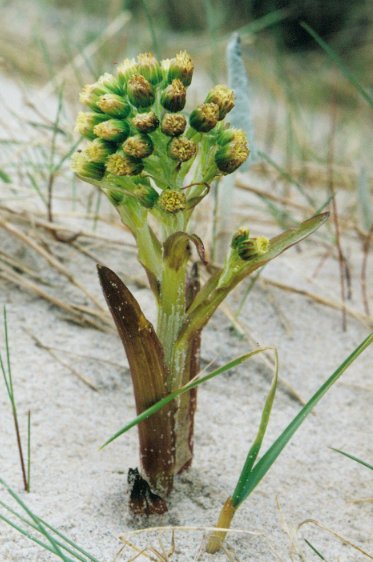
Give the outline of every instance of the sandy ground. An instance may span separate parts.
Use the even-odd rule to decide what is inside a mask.
[[[29,408],[32,413],[32,478],[30,495],[23,493],[14,432],[4,387],[0,380],[0,474],[38,514],[92,552],[102,561],[111,562],[121,545],[117,536],[144,526],[181,526],[175,533],[176,553],[169,559],[181,562],[239,560],[243,562],[263,562],[319,559],[303,540],[308,539],[328,561],[361,562],[373,557],[373,503],[361,501],[372,497],[373,474],[363,467],[329,450],[338,447],[366,460],[373,462],[372,353],[367,350],[328,394],[282,454],[270,473],[236,515],[232,529],[248,531],[230,534],[228,541],[233,554],[205,555],[203,548],[203,532],[181,528],[213,526],[224,500],[232,492],[249,445],[255,433],[272,372],[260,357],[202,387],[199,392],[193,468],[176,481],[168,515],[146,521],[133,521],[128,515],[126,493],[126,470],[137,465],[137,437],[135,429],[103,451],[97,450],[104,440],[134,415],[130,377],[119,339],[114,331],[105,333],[72,323],[63,311],[1,279],[1,303],[7,305],[15,391],[23,433]],[[282,376],[306,400],[367,334],[370,329],[362,322],[348,316],[346,333],[341,328],[341,313],[294,293],[257,283],[239,318],[242,325],[257,343],[278,347]],[[265,268],[262,277],[306,289],[335,300],[339,298],[338,262],[327,259],[315,278],[311,279],[324,251],[316,236],[312,242],[303,242],[300,251],[293,248]],[[217,366],[255,347],[253,341],[237,334],[221,310],[204,331],[202,355],[203,366],[213,361]],[[99,260],[116,270],[133,290],[150,319],[155,317],[150,292],[134,282],[143,275],[133,253],[119,244],[81,242]],[[87,304],[84,297],[31,250],[1,229],[1,248],[29,265],[49,283],[42,288],[68,302]],[[104,304],[96,276],[94,260],[49,237],[49,250]],[[55,559],[0,522],[0,561],[39,562]],[[299,410],[299,404],[280,386],[264,448],[269,445]],[[348,305],[362,312],[359,278],[362,246],[350,235],[342,240],[352,273],[352,299]],[[160,537],[167,550],[172,534],[147,531],[130,539],[139,548],[149,544],[160,550]],[[370,558],[310,523],[295,534],[299,523],[311,519],[345,537],[370,554]],[[96,233],[119,241],[129,238],[116,227],[99,223]],[[241,223],[245,208],[251,215],[257,201],[242,193],[236,201]],[[76,228],[93,228],[88,220],[63,218]],[[68,365],[88,379],[98,390],[92,390],[69,370]],[[138,553],[128,547],[117,560],[129,561]],[[35,338],[54,350],[59,360],[37,345]],[[11,204],[19,210],[34,203],[22,199]],[[238,306],[239,290],[228,303],[233,310]],[[264,233],[275,234],[280,228],[266,224]],[[141,555],[135,560],[150,560]]]

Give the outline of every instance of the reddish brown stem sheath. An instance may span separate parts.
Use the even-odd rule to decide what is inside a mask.
[[[107,267],[99,265],[98,272],[103,291],[108,305],[113,317],[126,352],[130,368],[137,410],[138,414],[165,396],[167,392],[167,370],[164,363],[162,347],[152,325],[144,316],[136,300],[128,289],[116,274]],[[151,487],[162,495],[166,495],[171,491],[173,483],[174,451],[173,407],[172,404],[139,424],[140,458],[143,471]]]

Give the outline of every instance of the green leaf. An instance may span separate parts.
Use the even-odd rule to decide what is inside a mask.
[[[229,362],[208,374],[204,376],[199,376],[179,389],[177,389],[144,411],[120,429],[114,434],[103,444],[101,448],[105,447],[132,428],[156,413],[176,398],[219,375],[239,365],[257,354],[272,348],[260,348],[241,356]]]
[[[343,455],[348,458],[349,458],[366,467],[370,469],[371,470],[373,470],[373,466],[362,460],[348,453],[336,448],[332,447],[331,448],[332,450]]]
[[[341,376],[345,371],[357,358],[373,341],[373,332],[344,360],[344,361],[317,391],[272,445],[258,462],[247,476],[246,481],[240,488],[241,495],[236,502],[237,506],[243,502],[252,492],[269,470],[287,444],[304,421],[316,405],[332,386]]]
[[[307,237],[323,225],[329,217],[329,213],[322,213],[315,216],[271,239],[269,250],[264,254],[242,263],[241,267],[231,273],[230,280],[220,287],[218,285],[222,270],[218,270],[207,282],[198,294],[188,310],[188,314],[179,335],[178,344],[181,345],[205,326],[212,315],[231,290],[241,281],[256,270],[275,258],[289,248]]]
[[[164,244],[164,250],[163,254],[164,260],[164,267],[166,266],[176,271],[178,271],[189,258],[188,244],[192,241],[197,250],[199,256],[203,264],[206,265],[205,249],[202,241],[196,234],[190,235],[185,232],[178,231],[168,237]]]
[[[244,486],[258,456],[266,431],[269,421],[278,383],[278,354],[275,348],[275,370],[271,386],[265,402],[258,431],[253,443],[249,450],[247,457],[236,487],[232,496],[232,503],[235,507],[239,504],[239,500],[242,496],[244,492]]]

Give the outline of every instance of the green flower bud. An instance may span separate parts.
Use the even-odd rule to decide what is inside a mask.
[[[95,138],[94,127],[106,120],[106,116],[98,113],[92,112],[79,112],[76,121],[76,125],[75,130],[79,132],[83,136],[87,138],[91,139]]]
[[[196,155],[197,149],[196,144],[192,141],[184,137],[174,137],[170,142],[168,146],[168,155],[173,159],[182,162],[188,161]]]
[[[100,123],[94,127],[94,133],[99,137],[105,140],[110,141],[119,142],[124,140],[128,136],[130,129],[129,125],[126,121],[122,121],[117,119],[110,119]]]
[[[176,213],[185,209],[186,207],[186,197],[183,192],[169,189],[163,191],[159,197],[158,202],[158,206],[163,210],[170,213]]]
[[[82,104],[87,106],[88,107],[93,110],[97,110],[97,106],[96,103],[98,99],[100,94],[98,92],[97,94],[97,89],[95,84],[88,84],[83,87],[83,89],[79,95],[79,99]]]
[[[137,73],[137,64],[135,59],[130,59],[126,58],[123,62],[118,65],[117,70],[118,79],[121,84],[123,89],[125,88],[127,82],[133,75]]]
[[[148,135],[139,133],[139,134],[130,137],[123,143],[122,148],[124,152],[128,155],[138,159],[145,158],[149,156],[153,153],[154,148],[153,143],[151,139]]]
[[[127,91],[128,97],[131,103],[136,107],[148,107],[154,103],[155,97],[154,91],[153,87],[149,81],[141,75],[136,74],[129,79],[127,86]]]
[[[240,227],[234,234],[231,241],[231,247],[235,249],[239,247],[242,243],[247,241],[249,240],[250,232],[248,228]]]
[[[189,120],[191,126],[196,130],[200,132],[207,132],[214,128],[218,121],[219,113],[219,107],[214,103],[204,103],[197,107],[191,114]]]
[[[175,57],[169,61],[168,76],[169,83],[170,82],[175,79],[181,80],[184,85],[188,86],[191,84],[193,73],[194,68],[192,60],[189,54],[185,51],[180,51]]]
[[[141,113],[136,115],[132,120],[132,124],[141,132],[146,133],[150,133],[156,130],[159,125],[159,120],[154,112],[147,113]]]
[[[219,115],[218,119],[223,120],[227,114],[229,112],[233,109],[235,102],[234,93],[231,89],[224,85],[216,85],[208,94],[205,101],[209,103],[215,103],[219,108]]]
[[[115,151],[113,145],[101,139],[97,138],[89,143],[83,153],[90,162],[100,163],[104,163],[107,157]]]
[[[145,208],[153,208],[159,197],[158,192],[150,185],[142,184],[138,184],[134,190],[133,194]]]
[[[90,179],[101,180],[104,175],[105,171],[105,166],[101,163],[92,162],[87,159],[84,153],[78,152],[73,155],[72,162],[71,166],[74,172],[79,176]]]
[[[229,174],[235,171],[238,167],[242,165],[249,155],[250,151],[247,144],[247,139],[241,130],[240,133],[236,138],[237,139],[219,148],[215,155],[215,162],[219,170],[226,174]]]
[[[240,129],[231,128],[227,128],[219,131],[217,138],[217,143],[222,146],[233,142],[246,143],[247,139],[244,131]]]
[[[168,136],[177,136],[181,135],[184,131],[186,127],[187,123],[186,118],[180,114],[168,113],[164,115],[162,120],[161,127],[162,132]]]
[[[117,94],[122,94],[122,88],[117,78],[111,74],[109,73],[104,73],[98,80],[96,84],[96,88],[101,88],[107,91]]]
[[[143,169],[143,165],[141,161],[126,155],[117,153],[111,155],[107,158],[106,165],[106,170],[111,174],[119,176],[128,176],[137,175],[141,173]]]
[[[180,111],[184,108],[186,101],[186,89],[182,81],[178,79],[174,79],[166,88],[162,93],[161,98],[161,103],[164,108],[172,112],[176,112]]]
[[[269,239],[263,236],[258,236],[260,237],[250,239],[245,241],[238,245],[237,250],[240,258],[246,261],[254,257],[263,255],[268,252],[270,245]]]
[[[124,98],[112,93],[108,93],[98,98],[97,103],[98,108],[109,116],[123,118],[127,117],[131,110],[130,105],[126,102]]]
[[[160,64],[156,58],[152,53],[147,52],[137,55],[137,72],[143,76],[151,83],[155,85],[162,81],[162,73]]]

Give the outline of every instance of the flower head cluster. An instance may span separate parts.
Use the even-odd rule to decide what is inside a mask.
[[[245,161],[249,154],[246,137],[243,131],[230,128],[222,122],[234,105],[234,92],[224,85],[215,86],[207,95],[204,102],[193,110],[189,116],[184,113],[188,87],[191,83],[194,69],[190,55],[183,50],[172,59],[158,61],[152,53],[139,54],[137,59],[127,59],[118,65],[116,75],[104,74],[93,84],[86,85],[80,95],[80,101],[88,110],[79,113],[76,122],[76,130],[89,141],[87,146],[73,157],[73,170],[82,178],[99,184],[122,185],[125,177],[133,176],[150,178],[159,190],[169,189],[176,190],[183,188],[183,179],[199,153],[202,157],[199,181],[208,182],[219,175],[232,173]]]

